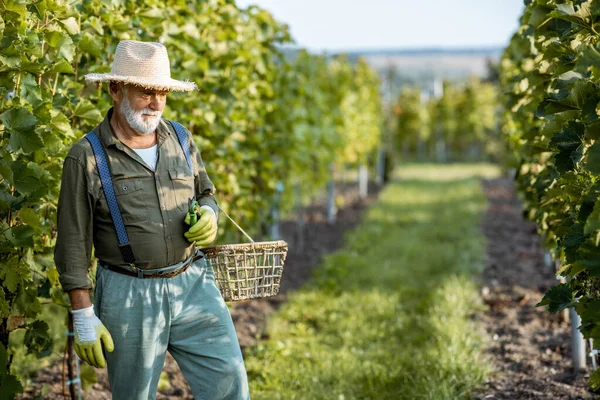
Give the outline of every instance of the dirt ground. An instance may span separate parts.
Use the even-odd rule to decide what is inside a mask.
[[[357,185],[338,185],[338,198],[344,206],[340,206],[334,224],[328,224],[324,198],[316,199],[311,207],[303,211],[303,226],[298,225],[297,220],[281,222],[280,230],[282,238],[288,242],[289,248],[278,295],[271,298],[231,303],[231,313],[242,349],[254,344],[260,339],[265,337],[267,318],[286,300],[286,293],[303,285],[311,276],[312,268],[317,266],[322,256],[340,248],[343,243],[343,234],[358,223],[365,208],[376,200],[380,187],[370,182],[368,198],[362,201],[358,198]],[[52,367],[41,371],[34,379],[34,384],[20,399],[35,399],[39,395],[41,386],[48,385],[50,389],[49,393],[41,398],[50,400],[69,398],[68,389],[66,389],[66,397],[63,396],[63,369],[60,362]],[[158,391],[157,399],[167,400],[193,399],[190,389],[173,358],[168,354],[164,369],[169,378],[169,386]],[[111,398],[110,391],[105,370],[96,369],[98,382],[94,384],[91,392],[83,393],[86,400],[102,400]]]
[[[564,318],[564,314],[551,315],[544,308],[534,307],[549,287],[557,283],[553,267],[544,266],[543,253],[535,224],[523,219],[521,204],[515,195],[514,183],[507,179],[496,179],[483,182],[489,205],[483,221],[483,231],[488,239],[488,260],[482,283],[481,294],[489,309],[485,314],[477,316],[483,323],[492,342],[489,352],[494,366],[498,371],[472,399],[483,399],[594,399],[598,396],[587,389],[587,380],[590,371],[573,371],[571,358],[570,325]]]

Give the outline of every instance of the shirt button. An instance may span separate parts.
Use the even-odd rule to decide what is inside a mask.
[[[161,208],[163,209],[161,210],[166,210],[166,206],[164,205],[163,204]]]
[[[159,180],[159,177],[157,176],[155,176],[155,180]]]

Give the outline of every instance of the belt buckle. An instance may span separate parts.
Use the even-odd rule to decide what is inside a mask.
[[[168,278],[173,277],[179,274],[185,270],[191,263],[193,261],[193,257],[189,258],[191,259],[186,260],[186,262],[178,268],[174,270],[168,271],[158,271],[147,277],[162,278]],[[140,271],[139,268],[138,271]]]

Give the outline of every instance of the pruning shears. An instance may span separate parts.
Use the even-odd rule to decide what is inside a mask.
[[[198,219],[199,207],[198,202],[197,202],[195,197],[193,198],[189,198],[188,201],[188,205],[189,225],[192,226],[196,223]]]

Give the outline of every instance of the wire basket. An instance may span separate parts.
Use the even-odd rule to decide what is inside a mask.
[[[236,244],[220,245],[203,249],[207,260],[214,270],[216,282],[225,301],[234,301],[261,298],[273,296],[278,293],[284,264],[288,249],[288,244],[284,241],[271,241],[267,242],[256,242],[244,244]]]
[[[219,208],[234,225],[249,239],[251,243],[218,245],[201,249],[204,253],[208,262],[212,267],[215,274],[215,280],[225,301],[235,301],[262,298],[276,295],[279,290],[282,273],[288,250],[288,244],[282,240],[276,241],[256,242],[232,219],[219,206]]]

